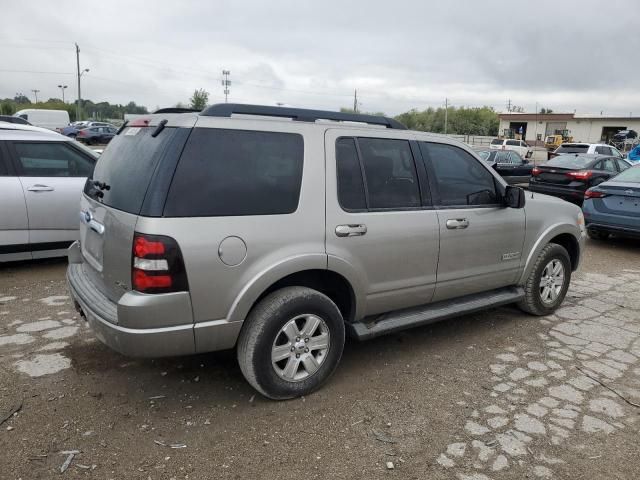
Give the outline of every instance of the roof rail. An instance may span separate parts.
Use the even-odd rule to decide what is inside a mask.
[[[153,112],[153,114],[168,113],[196,113],[201,111],[201,110],[182,107],[168,107],[166,108],[161,108]]]
[[[204,116],[223,117],[230,117],[234,114],[238,114],[290,118],[295,121],[314,122],[319,119],[328,120],[350,122],[357,122],[383,126],[387,128],[394,129],[407,130],[406,126],[394,119],[388,117],[362,114],[327,111],[306,109],[283,107],[225,103],[213,105],[206,108],[200,114]]]

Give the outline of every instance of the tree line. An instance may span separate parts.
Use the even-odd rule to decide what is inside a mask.
[[[49,98],[48,100],[35,103],[31,101],[28,97],[19,94],[11,98],[0,99],[0,115],[12,115],[18,111],[24,109],[43,109],[66,110],[69,114],[70,120],[75,122],[77,111],[77,100],[70,103],[64,103],[61,99],[55,98]],[[144,114],[149,113],[146,107],[138,105],[132,101],[125,105],[117,104],[111,104],[108,102],[95,102],[83,99],[81,106],[82,113],[81,114],[83,120],[89,118],[98,120],[117,119],[123,119],[125,113],[136,114]]]

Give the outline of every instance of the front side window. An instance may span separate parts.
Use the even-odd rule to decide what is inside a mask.
[[[175,217],[200,216],[232,216],[290,214],[297,210],[301,187],[304,156],[304,143],[301,135],[289,133],[201,128],[195,128],[191,134],[180,159],[168,194],[164,212],[164,216]]]
[[[493,176],[483,165],[467,152],[460,148],[451,145],[426,142],[420,142],[420,147],[423,155],[431,165],[434,173],[441,204],[445,206],[471,206],[494,205],[499,201]]]
[[[94,161],[73,150],[73,149],[62,142],[50,143],[37,143],[20,142],[14,143],[14,147],[20,167],[22,176],[41,177],[87,177],[91,175],[94,167]]]

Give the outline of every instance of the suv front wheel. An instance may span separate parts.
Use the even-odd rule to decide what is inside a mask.
[[[565,248],[557,244],[548,244],[541,252],[524,286],[525,290],[525,297],[518,304],[519,308],[528,313],[540,316],[551,314],[560,306],[564,299],[569,286],[571,275],[571,265],[570,258]]]
[[[333,301],[318,291],[304,287],[286,287],[269,294],[257,304],[246,319],[238,341],[237,356],[241,370],[247,381],[264,396],[274,399],[287,399],[309,394],[323,384],[337,367],[342,354],[345,338],[344,322],[340,311]]]

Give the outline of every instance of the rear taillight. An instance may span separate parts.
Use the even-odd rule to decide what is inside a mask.
[[[129,127],[148,127],[151,119],[149,118],[137,118],[128,122],[127,125]]]
[[[531,175],[533,176],[537,176],[541,173],[541,169],[537,167],[534,167],[531,171]]]
[[[77,136],[85,136],[86,134],[87,133],[82,130],[80,130],[77,132]]]
[[[608,195],[604,192],[600,191],[601,190],[588,189],[585,193],[584,197],[585,199],[594,198],[602,198],[607,196]]]
[[[137,291],[151,294],[188,291],[188,285],[184,263],[181,252],[177,243],[172,237],[135,233],[133,242],[132,255],[132,288]]]
[[[583,170],[585,171],[580,171],[570,172],[566,173],[566,176],[577,180],[587,180],[591,178],[593,174],[593,172],[589,170]]]

